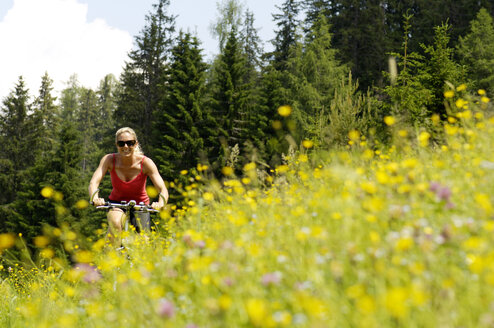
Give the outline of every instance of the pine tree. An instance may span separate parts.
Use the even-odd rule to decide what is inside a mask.
[[[490,0],[481,0],[477,1],[465,0],[442,0],[438,1],[418,0],[416,2],[417,12],[415,13],[414,26],[415,33],[413,37],[411,46],[413,51],[419,51],[422,44],[433,44],[435,36],[431,31],[436,27],[446,23],[451,26],[449,33],[450,38],[455,45],[459,39],[459,36],[466,35],[469,28],[469,24],[475,17],[477,13],[481,8],[486,8],[492,16],[494,13],[494,3]]]
[[[46,174],[45,183],[50,185],[64,196],[60,203],[69,212],[58,212],[57,222],[60,223],[61,221],[68,222],[78,229],[88,231],[89,228],[88,223],[82,212],[81,212],[74,206],[80,199],[87,199],[87,192],[86,185],[80,165],[83,154],[82,137],[81,133],[73,122],[65,121],[59,131],[58,138],[59,142],[53,156],[50,166],[51,173]]]
[[[290,132],[283,129],[281,123],[284,120],[278,115],[277,110],[280,106],[291,104],[291,100],[288,89],[284,88],[282,82],[284,73],[277,70],[271,64],[263,68],[260,85],[260,100],[259,109],[265,118],[264,122],[258,126],[263,136],[264,145],[263,154],[264,161],[273,168],[281,163],[281,153],[287,153],[288,146],[285,138],[285,134]]]
[[[22,232],[27,241],[34,237],[41,234],[43,225],[58,226],[64,222],[70,225],[72,229],[90,235],[101,224],[92,220],[84,210],[77,208],[76,204],[79,200],[87,198],[85,184],[80,166],[82,158],[82,136],[75,123],[71,121],[64,121],[57,132],[57,147],[51,151],[49,159],[38,162],[27,170],[31,179],[25,179],[14,203],[14,207],[20,218],[16,223],[13,231]],[[43,197],[40,192],[45,187],[50,187],[57,191],[48,198]]]
[[[116,109],[117,103],[116,104],[117,97],[120,87],[118,80],[111,73],[102,79],[96,92],[97,96],[97,106],[99,109],[99,122],[95,137],[98,144],[104,148],[107,146],[114,146],[114,138],[113,134],[117,129],[114,119],[114,113]]]
[[[490,94],[494,93],[494,26],[493,19],[486,9],[481,9],[478,13],[476,19],[471,22],[470,27],[470,32],[461,38],[457,47],[457,52],[461,62],[467,70],[467,75],[470,78],[475,89],[486,89]]]
[[[299,36],[297,31],[300,25],[299,15],[300,11],[300,2],[297,0],[285,0],[281,6],[276,6],[277,9],[281,11],[281,13],[272,15],[277,27],[275,39],[272,42],[274,49],[273,53],[268,54],[274,66],[277,70],[284,71],[286,68],[286,64],[291,55],[292,48],[295,46]]]
[[[464,73],[460,66],[455,61],[453,57],[454,49],[449,46],[450,37],[448,33],[451,27],[449,24],[443,24],[434,28],[434,44],[423,46],[426,58],[425,68],[428,78],[424,83],[426,88],[431,90],[433,96],[431,105],[429,107],[429,113],[438,114],[445,119],[447,115],[444,105],[444,93],[447,82],[457,86],[464,78]]]
[[[339,0],[341,1],[332,1],[328,11],[330,14],[328,21],[331,26],[331,32],[333,35],[333,45],[339,52],[339,58],[342,62],[350,64],[353,76],[357,78],[362,89],[364,90],[375,84],[380,85],[381,74],[387,67],[387,53],[391,50],[388,44],[386,20],[384,8],[381,1]]]
[[[251,11],[247,10],[245,12],[244,26],[241,32],[241,41],[243,45],[246,58],[246,64],[250,73],[248,82],[252,81],[256,81],[259,75],[259,71],[262,65],[261,60],[263,54],[262,47],[262,42],[258,34],[258,29],[254,27],[255,20],[254,15]]]
[[[30,126],[28,130],[32,131],[30,138],[31,150],[34,162],[22,172],[24,176],[19,185],[15,199],[9,206],[10,210],[10,218],[8,223],[10,231],[19,232],[28,240],[41,233],[41,228],[44,223],[53,224],[50,218],[54,217],[54,206],[47,200],[43,200],[40,191],[44,185],[36,180],[40,178],[43,179],[50,173],[51,168],[49,164],[51,162],[54,149],[57,143],[57,133],[60,123],[58,106],[55,104],[56,98],[52,96],[52,82],[47,73],[42,76],[38,97],[36,97],[32,107],[33,111],[28,121]]]
[[[82,155],[81,168],[83,176],[89,179],[96,168],[101,158],[97,143],[96,136],[100,127],[101,114],[101,110],[98,106],[98,100],[96,92],[90,89],[82,88],[80,90],[80,101],[77,113],[77,129],[81,132],[82,138]]]
[[[398,73],[396,77],[390,77],[391,83],[382,90],[390,98],[384,107],[387,112],[399,117],[404,125],[416,127],[424,124],[424,122],[429,114],[427,108],[433,103],[433,92],[425,86],[427,80],[430,78],[426,70],[425,57],[417,52],[410,50],[411,21],[413,14],[407,14],[403,16],[404,24],[403,40],[401,52],[391,53],[397,60],[398,68]]]
[[[180,32],[176,44],[171,53],[171,60],[167,91],[167,97],[161,106],[160,114],[155,121],[154,130],[158,135],[154,138],[159,141],[155,154],[155,160],[164,178],[168,180],[172,180],[177,177],[179,170],[189,169],[201,162],[201,157],[208,153],[208,138],[215,135],[210,115],[204,105],[205,79],[205,73],[207,66],[203,61],[198,39],[187,33]]]
[[[261,40],[258,34],[258,29],[254,27],[255,19],[253,13],[246,9],[244,16],[244,26],[240,34],[243,50],[246,60],[246,71],[244,80],[247,94],[247,99],[245,104],[248,115],[247,119],[248,123],[248,140],[244,147],[245,151],[244,156],[246,161],[252,162],[257,161],[263,161],[266,156],[266,133],[268,122],[267,116],[262,106],[261,85],[261,70],[263,67],[262,59],[263,55]]]
[[[56,131],[60,123],[59,114],[60,116],[59,109],[56,103],[57,98],[52,95],[53,87],[53,81],[46,72],[42,78],[38,97],[36,97],[32,107],[33,107],[33,136],[32,143],[34,151],[37,154],[34,156],[37,161],[39,156],[46,160],[49,153],[54,147],[56,140]]]
[[[313,27],[314,23],[318,21],[321,15],[327,18],[330,17],[330,11],[332,0],[307,0],[303,2],[303,7],[305,12],[304,27],[304,33],[309,34]]]
[[[167,14],[167,10],[170,2],[169,0],[159,0],[157,4],[153,5],[154,12],[146,16],[146,25],[139,36],[135,38],[137,48],[129,53],[129,59],[121,76],[122,90],[119,96],[117,109],[115,113],[115,119],[118,126],[128,126],[133,127],[139,137],[141,145],[145,151],[150,150],[153,144],[152,135],[152,122],[156,109],[165,97],[165,88],[167,61],[173,42],[173,35],[175,28],[175,17]]]
[[[297,55],[292,58],[288,61],[288,69],[290,80],[289,87],[293,96],[292,105],[294,110],[293,115],[298,127],[296,132],[299,138],[307,137],[307,131],[311,130],[315,118],[319,117],[323,113],[329,111],[331,100],[334,96],[336,90],[346,78],[348,74],[348,69],[344,66],[340,64],[336,57],[337,52],[333,48],[331,42],[331,34],[325,17],[321,15],[318,21],[315,22],[311,31],[307,37],[304,46],[300,45],[297,48]]]
[[[80,99],[80,91],[81,87],[79,83],[77,75],[73,74],[66,83],[66,87],[62,90],[60,100],[60,117],[63,121],[68,120],[77,121],[77,112],[79,107]]]
[[[221,144],[217,144],[213,153],[213,158],[217,159],[217,165],[225,165],[225,151],[237,145],[241,148],[247,139],[249,114],[246,108],[246,103],[248,95],[248,89],[245,84],[246,74],[245,56],[242,52],[241,45],[238,39],[238,33],[234,27],[228,38],[225,47],[215,63],[213,99],[213,115],[218,124],[218,133]]]
[[[22,179],[23,171],[33,163],[34,157],[31,151],[31,143],[32,126],[29,122],[28,115],[31,109],[31,105],[29,101],[29,94],[21,75],[13,91],[7,96],[3,102],[2,111],[0,118],[0,141],[3,147],[0,157],[0,182],[4,189],[0,195],[0,204],[4,204],[12,202],[15,198],[16,192],[20,186]]]

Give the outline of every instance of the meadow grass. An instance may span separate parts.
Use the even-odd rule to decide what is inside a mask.
[[[313,150],[311,142],[305,142],[301,150],[285,157],[286,162],[260,180],[255,163],[247,164],[241,177],[228,176],[223,182],[212,181],[198,189],[194,183],[183,192],[189,199],[187,206],[179,211],[161,213],[157,231],[147,236],[129,235],[125,252],[117,252],[105,245],[104,237],[91,244],[79,240],[69,227],[54,228],[34,241],[39,249],[39,261],[29,267],[11,264],[4,259],[1,268],[3,279],[0,283],[0,327],[379,327],[490,327],[494,325],[494,241],[494,209],[492,203],[494,187],[494,120],[488,117],[490,103],[486,96],[462,101],[447,99],[458,112],[444,123],[432,117],[440,138],[423,131],[410,132],[399,128],[395,118],[386,118],[393,140],[392,147],[378,147],[356,131],[350,132],[348,148],[324,152]],[[65,263],[52,248],[54,239],[63,246],[77,265]],[[0,238],[0,249],[6,253],[19,237],[3,234]]]

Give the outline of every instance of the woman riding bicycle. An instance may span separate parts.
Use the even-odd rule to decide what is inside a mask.
[[[133,129],[127,127],[119,129],[116,133],[116,144],[118,153],[107,154],[102,158],[98,167],[95,171],[89,184],[88,191],[94,205],[99,206],[105,204],[105,200],[98,195],[98,187],[105,174],[109,171],[113,188],[109,197],[109,202],[119,203],[123,201],[128,202],[134,199],[138,204],[142,202],[147,205],[149,204],[149,198],[146,192],[146,186],[147,176],[151,179],[152,183],[159,193],[159,198],[158,202],[153,202],[151,207],[158,210],[165,206],[169,197],[167,189],[163,180],[154,162],[143,154],[139,146],[136,134]],[[118,247],[121,243],[121,234],[123,225],[125,221],[125,214],[123,210],[118,208],[112,208],[108,213],[107,217],[109,226],[109,237],[111,242]]]

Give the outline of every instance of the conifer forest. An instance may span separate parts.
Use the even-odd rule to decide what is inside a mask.
[[[198,164],[208,165],[210,177],[221,177],[222,168],[227,166],[238,172],[246,163],[255,162],[266,172],[282,163],[282,155],[301,146],[303,140],[311,140],[316,150],[346,146],[348,131],[357,130],[384,144],[390,140],[382,118],[392,114],[403,126],[415,131],[422,128],[432,132],[431,118],[435,113],[442,121],[449,116],[443,102],[443,92],[451,85],[466,83],[474,90],[483,89],[490,95],[494,90],[494,4],[489,0],[435,1],[367,1],[285,0],[272,15],[276,28],[271,51],[265,52],[258,36],[256,22],[252,12],[234,0],[223,2],[214,30],[221,52],[207,63],[201,52],[201,41],[193,34],[175,30],[175,15],[168,10],[169,0],[159,0],[144,19],[146,25],[135,38],[134,49],[130,52],[122,76],[103,76],[97,90],[85,88],[73,76],[58,98],[54,96],[49,72],[40,78],[42,82],[39,91],[27,90],[21,76],[0,105],[0,138],[3,148],[0,157],[0,231],[22,233],[28,238],[39,234],[44,224],[55,225],[60,218],[89,231],[101,222],[92,222],[93,215],[79,211],[61,214],[39,191],[47,185],[59,191],[64,208],[73,209],[78,199],[86,198],[86,186],[102,155],[114,151],[114,133],[120,126],[134,127],[145,153],[155,161],[166,182],[178,186],[187,184],[179,172],[196,168]],[[172,201],[180,202],[180,193],[172,191]],[[282,106],[290,111],[290,116],[278,110]]]
[[[119,76],[105,75],[95,89],[84,87],[73,74],[63,90],[55,91],[48,71],[42,76],[39,90],[28,90],[21,75],[0,103],[0,290],[0,327],[494,327],[494,280],[494,161],[493,156],[494,124],[494,1],[490,0],[284,0],[271,15],[276,28],[269,46],[260,40],[256,18],[245,0],[224,0],[218,3],[218,17],[210,27],[220,50],[213,58],[205,58],[198,35],[176,29],[176,16],[169,9],[171,0],[154,0]],[[142,151],[155,162],[170,194],[168,204],[153,216],[153,228],[147,232],[123,231],[121,248],[109,244],[106,213],[91,206],[87,186],[103,155],[116,152],[115,131],[125,126],[135,129]],[[99,196],[108,199],[112,184],[107,174],[100,186]],[[146,192],[156,200],[157,193],[150,182]]]

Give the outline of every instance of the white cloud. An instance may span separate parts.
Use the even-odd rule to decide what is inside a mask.
[[[118,77],[121,72],[128,53],[132,47],[132,37],[128,32],[109,27],[103,19],[87,22],[87,5],[79,3],[75,0],[14,0],[14,4],[0,23],[0,96],[1,100],[14,88],[19,76],[23,76],[31,95],[37,96],[42,75],[46,72],[54,81],[55,91],[60,91],[65,85],[71,75],[76,74],[81,85],[90,88],[97,88],[100,80],[107,74],[112,73]]]

